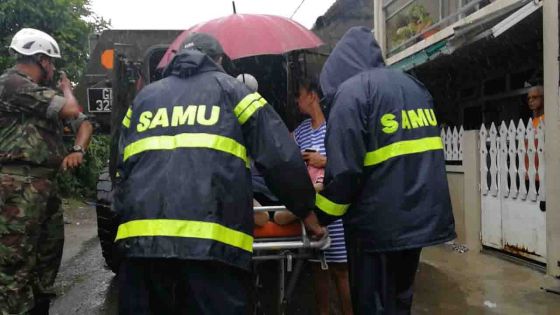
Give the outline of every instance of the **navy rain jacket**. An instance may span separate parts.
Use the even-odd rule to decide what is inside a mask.
[[[167,77],[144,88],[137,96],[123,121],[120,143],[121,153],[118,169],[121,176],[115,197],[115,207],[121,219],[116,239],[119,247],[129,257],[174,258],[196,260],[213,260],[248,270],[251,262],[254,226],[249,156],[272,191],[290,210],[300,217],[304,217],[313,209],[315,193],[299,150],[282,121],[272,107],[257,93],[251,93],[242,83],[228,75],[207,56],[197,51],[189,51],[176,57],[166,72]]]
[[[422,83],[405,73],[385,67],[379,46],[368,29],[357,27],[349,30],[336,46],[326,63],[320,76],[321,86],[327,98],[333,101],[327,125],[326,145],[328,160],[326,169],[325,188],[316,198],[316,205],[321,223],[326,224],[342,216],[347,235],[358,240],[364,249],[376,252],[401,250],[426,246],[445,242],[456,237],[446,176],[442,142],[433,107],[433,99]]]

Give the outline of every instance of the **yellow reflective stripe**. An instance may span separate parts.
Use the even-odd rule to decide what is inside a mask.
[[[130,126],[130,119],[132,115],[132,111],[130,107],[129,107],[127,112],[124,118],[123,119],[122,124],[127,128],[131,127]]]
[[[242,99],[236,106],[234,109],[234,114],[238,117],[240,116],[242,112],[246,110],[249,105],[253,102],[263,97],[258,93],[256,91],[255,93],[249,94]]]
[[[263,98],[261,98],[261,99],[254,102],[238,117],[238,120],[240,124],[244,124],[257,110],[263,107],[267,104],[267,101]]]
[[[130,126],[130,119],[128,117],[124,117],[123,121],[122,122],[123,126],[125,126],[127,128],[131,127]]]
[[[248,167],[249,165],[245,147],[236,141],[230,138],[218,135],[199,133],[185,133],[172,136],[157,136],[145,138],[132,143],[125,147],[123,160],[125,161],[133,155],[152,150],[172,150],[182,148],[205,148],[217,150],[231,154],[243,160]]]
[[[325,197],[320,194],[316,194],[316,205],[319,209],[328,214],[334,216],[341,216],[345,214],[350,205],[351,204],[338,204],[331,201]]]
[[[162,219],[147,219],[145,220],[136,220],[127,222],[119,225],[115,241],[133,237],[147,237],[154,236],[175,237],[196,238],[213,240],[251,252],[253,244],[253,237],[242,232],[234,230],[216,223],[197,221]]]
[[[409,140],[397,142],[367,153],[365,157],[364,164],[366,166],[371,166],[376,165],[394,157],[410,154],[425,152],[427,151],[443,149],[443,144],[440,136],[429,137],[413,140]]]
[[[234,113],[238,119],[239,123],[243,124],[259,109],[267,104],[267,101],[258,93],[252,93],[243,98],[234,109]]]

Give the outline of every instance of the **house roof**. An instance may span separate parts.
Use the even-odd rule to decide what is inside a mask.
[[[437,59],[443,56],[454,54],[456,51],[485,39],[492,39],[497,38],[508,31],[527,17],[542,7],[542,2],[502,0],[503,1],[497,1],[490,5],[459,21],[434,35],[395,55],[387,59],[387,64],[394,68],[398,68],[406,71]]]

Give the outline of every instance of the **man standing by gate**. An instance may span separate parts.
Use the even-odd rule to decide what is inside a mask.
[[[533,123],[533,127],[536,129],[541,122],[544,122],[544,89],[542,85],[537,85],[530,88],[527,96],[528,106],[532,113]]]
[[[126,256],[119,273],[120,314],[247,314],[254,228],[249,155],[275,195],[294,213],[305,220],[307,226],[316,234],[323,233],[313,212],[314,190],[299,151],[287,129],[273,109],[257,92],[251,93],[243,83],[224,73],[220,65],[223,53],[221,45],[211,36],[199,33],[190,36],[164,73],[165,78],[146,87],[139,93],[123,121],[119,167],[120,181],[117,185],[115,207],[122,220],[116,236],[117,244]]]
[[[343,217],[348,255],[352,301],[355,314],[410,314],[413,294],[413,283],[422,247],[443,243],[456,237],[446,177],[442,143],[434,111],[432,98],[422,83],[402,72],[386,68],[379,47],[370,30],[363,28],[352,28],[342,38],[329,57],[321,74],[321,86],[327,98],[333,101],[327,126],[326,147],[329,158],[326,169],[325,188],[316,198],[317,214],[322,224],[327,224],[338,218]]]

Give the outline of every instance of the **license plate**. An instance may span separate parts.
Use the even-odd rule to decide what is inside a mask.
[[[102,113],[111,112],[112,104],[112,88],[89,88],[87,90],[88,102],[88,106],[89,112],[94,113]]]

